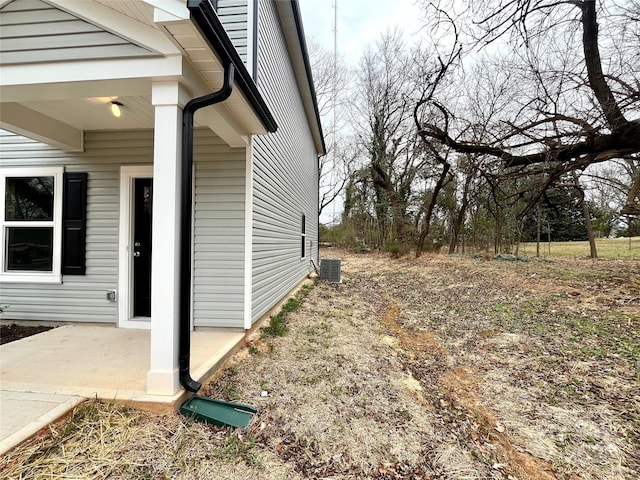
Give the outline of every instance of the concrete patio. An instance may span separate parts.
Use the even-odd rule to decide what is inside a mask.
[[[147,395],[146,380],[149,368],[150,334],[148,330],[119,329],[113,326],[83,325],[65,325],[46,332],[0,346],[0,455],[64,414],[87,397],[126,402],[144,409],[161,412],[174,410],[186,399],[187,393],[183,391],[173,396]],[[193,332],[191,336],[191,375],[198,381],[207,380],[242,343],[246,335],[243,330],[209,328]]]

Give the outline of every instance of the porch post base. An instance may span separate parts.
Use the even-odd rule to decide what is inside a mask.
[[[179,392],[181,388],[179,381],[179,370],[177,369],[170,371],[154,371],[150,370],[147,374],[147,394],[152,395],[157,395],[172,396]]]

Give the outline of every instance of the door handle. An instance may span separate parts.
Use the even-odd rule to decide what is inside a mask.
[[[135,257],[136,258],[141,256],[141,252],[137,251],[134,251],[133,253],[133,257]]]

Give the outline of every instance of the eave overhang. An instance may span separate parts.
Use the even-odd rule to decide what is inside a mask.
[[[268,132],[275,132],[277,128],[277,123],[268,108],[256,85],[237,52],[226,32],[209,0],[188,0],[187,5],[193,21],[213,51],[219,55],[224,67],[233,64],[236,70],[236,83]]]
[[[275,1],[277,8],[289,53],[293,66],[298,86],[301,96],[318,155],[326,155],[326,150],[313,79],[298,0]]]
[[[80,26],[85,31],[113,39],[114,48],[105,56],[80,55],[67,59],[66,50],[59,50],[59,58],[48,52],[45,35],[39,45],[47,58],[35,58],[28,49],[23,56],[0,58],[0,84],[2,91],[1,127],[70,151],[83,148],[77,140],[69,141],[70,137],[82,137],[84,131],[95,130],[153,128],[152,84],[179,81],[192,97],[204,95],[220,88],[225,64],[233,64],[237,73],[234,92],[226,102],[201,110],[196,119],[196,126],[207,126],[232,147],[246,147],[250,135],[268,133],[277,129],[276,123],[211,6],[210,2],[191,2],[193,10],[187,9],[187,0],[175,0],[172,4],[162,0],[113,3],[109,0],[16,0],[9,2],[0,0],[0,5],[28,12],[36,1],[43,7],[35,20],[46,23],[47,28],[62,29],[69,39],[64,46],[74,48],[73,35],[78,32],[63,25]],[[125,106],[124,115],[116,121],[108,112],[109,101],[118,98]],[[39,27],[24,26],[23,31],[42,33]],[[54,20],[62,16],[69,21],[58,26]],[[13,44],[24,50],[24,46],[12,40]],[[20,29],[12,27],[17,32],[16,39],[20,36]],[[130,49],[122,55],[122,46]],[[2,52],[11,46],[3,44]],[[131,50],[137,55],[126,55]]]

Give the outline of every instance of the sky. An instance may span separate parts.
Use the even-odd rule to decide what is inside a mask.
[[[387,0],[337,0],[337,28],[338,53],[344,57],[348,64],[357,64],[360,57],[367,45],[373,45],[382,33],[397,26],[402,29],[406,37],[407,41],[411,42],[412,36],[418,33],[422,24],[421,20],[423,10],[417,6],[418,0],[395,0],[391,2]],[[332,0],[299,0],[305,33],[308,41],[312,40],[329,50],[333,51],[333,15]]]
[[[341,0],[337,0],[337,46],[338,54],[343,57],[348,65],[356,66],[368,45],[373,45],[383,33],[396,27],[401,29],[408,43],[412,43],[413,35],[424,34],[420,30],[422,26],[422,10],[417,4],[420,0]],[[329,51],[333,51],[334,41],[333,25],[334,13],[332,0],[299,0],[305,34],[307,42],[314,41]],[[339,215],[342,210],[342,199],[339,198],[323,211],[321,222],[327,224],[332,223]]]

